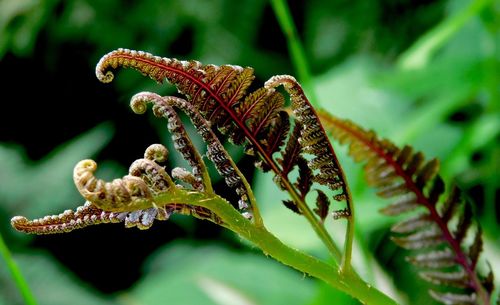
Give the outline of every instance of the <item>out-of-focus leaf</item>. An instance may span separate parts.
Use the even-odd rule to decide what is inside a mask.
[[[259,207],[263,218],[266,224],[267,228],[281,240],[285,243],[301,249],[305,249],[322,253],[325,249],[320,240],[310,228],[309,224],[305,218],[295,213],[283,206],[282,201],[290,198],[286,193],[281,192],[273,180],[271,174],[266,174],[259,172],[255,174],[253,187],[257,202],[261,203]],[[291,174],[291,180],[295,179],[296,171]],[[341,234],[337,237],[341,238]]]
[[[444,160],[441,171],[447,174],[454,172],[459,172],[464,170],[471,165],[469,156],[488,143],[493,142],[500,132],[500,118],[496,115],[490,114],[492,115],[485,115],[480,118],[468,126],[465,131],[463,136],[454,148],[449,157]]]
[[[320,283],[317,287],[316,291],[316,295],[308,305],[329,305],[335,302],[335,304],[343,304],[356,305],[361,304],[360,302],[346,294],[336,290],[324,283]]]
[[[473,21],[478,21],[477,17],[487,6],[492,5],[493,0],[481,0],[477,1],[470,1],[465,8],[463,1],[450,1],[449,6],[454,11],[450,16],[446,18],[439,24],[417,40],[406,52],[401,55],[398,64],[402,69],[418,69],[424,67],[430,63],[434,54],[447,43],[449,47],[453,45],[448,42],[454,38],[453,36],[468,28]],[[478,45],[473,42],[475,39],[469,41],[468,47],[477,49]],[[475,37],[482,37],[477,31],[473,33]],[[454,48],[453,53],[456,53],[458,49]],[[479,30],[483,30],[482,26]]]
[[[43,253],[39,252],[32,252],[31,254],[15,255],[14,257],[27,281],[29,286],[39,305],[68,305],[66,304],[79,305],[97,304],[108,305],[116,305],[114,298],[102,296],[94,292],[86,285],[73,276],[69,270],[64,269]],[[24,304],[17,290],[11,280],[6,268],[0,268],[0,299],[0,303],[5,302],[10,305],[19,305]]]
[[[56,0],[39,1],[31,0],[8,0],[0,2],[0,60],[6,52],[10,50],[18,55],[25,55],[31,52],[36,41],[38,33],[47,20],[47,18],[58,1]]]
[[[30,217],[48,214],[52,211],[59,212],[68,208],[68,204],[75,201],[82,202],[74,186],[72,177],[73,167],[78,161],[91,157],[101,150],[111,139],[114,129],[108,124],[102,124],[55,149],[50,154],[35,165],[27,162],[20,148],[14,148],[6,146],[0,146],[0,164],[2,168],[0,175],[0,197],[2,201],[2,208],[8,209],[10,213],[14,212],[20,215],[26,215]]]
[[[128,295],[136,304],[146,304],[150,305],[163,304],[168,300],[168,304],[211,304],[216,305],[235,304],[284,305],[305,304],[312,296],[314,292],[314,281],[260,254],[251,253],[233,252],[215,245],[206,246],[200,245],[191,245],[185,242],[177,242],[160,250],[154,254],[147,264],[144,278],[132,289]],[[216,289],[208,294],[206,289]]]
[[[444,58],[425,68],[416,71],[396,70],[389,70],[384,73],[380,73],[376,83],[380,87],[398,92],[409,98],[428,97],[445,92],[452,92],[457,89],[471,91],[481,85],[486,76],[483,69],[484,60],[477,56],[469,57],[456,57]]]
[[[342,118],[348,118],[362,125],[370,128],[374,128],[380,133],[384,134],[393,129],[399,125],[404,125],[403,120],[404,115],[409,108],[409,100],[402,95],[378,88],[374,81],[376,75],[385,69],[384,67],[373,58],[367,55],[359,55],[352,57],[341,65],[320,76],[315,79],[316,89],[321,107],[326,110]]]
[[[213,278],[200,278],[198,282],[199,286],[205,293],[209,297],[216,303],[219,305],[256,305],[256,303],[251,300],[241,292],[233,288],[228,285]]]

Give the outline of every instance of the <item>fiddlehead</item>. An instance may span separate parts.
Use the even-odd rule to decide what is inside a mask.
[[[299,84],[290,76],[272,77],[264,87],[247,94],[247,90],[254,78],[252,69],[226,65],[221,66],[203,65],[196,61],[182,61],[154,56],[148,53],[121,49],[103,56],[96,69],[96,75],[102,82],[109,82],[114,78],[110,68],[131,67],[159,82],[165,79],[175,85],[186,100],[147,93],[138,96],[132,106],[136,112],[145,112],[147,100],[152,102],[155,115],[166,118],[176,148],[189,163],[193,171],[176,167],[172,172],[173,177],[187,184],[187,188],[176,184],[160,164],[164,158],[161,147],[153,148],[131,166],[129,175],[111,182],[102,181],[93,175],[96,165],[90,160],[83,160],[75,170],[75,181],[83,196],[93,201],[76,211],[32,221],[22,217],[13,217],[12,224],[20,230],[33,233],[50,233],[63,232],[88,225],[111,221],[124,221],[126,226],[149,227],[155,219],[166,219],[173,213],[190,214],[202,219],[207,219],[232,229],[246,237],[256,234],[266,240],[253,239],[263,249],[269,249],[275,254],[283,250],[259,223],[251,189],[211,129],[216,127],[234,143],[245,145],[245,152],[256,156],[260,168],[273,171],[278,185],[290,193],[292,200],[284,202],[286,206],[306,217],[337,259],[341,256],[322,225],[329,211],[330,201],[326,193],[312,186],[324,185],[334,192],[333,199],[347,202],[347,208],[333,215],[350,219],[347,232],[352,232],[353,209],[346,181],[317,114],[305,96]],[[243,218],[222,198],[214,194],[203,160],[192,144],[174,110],[186,112],[208,146],[208,156],[229,186],[233,187],[241,198],[239,206],[243,210],[250,207],[256,215],[254,223]],[[339,287],[356,295],[354,291],[361,287],[370,295],[374,295],[372,287],[359,285],[356,274],[342,267],[339,271]],[[475,263],[481,248],[480,234],[477,234],[468,252],[469,258]],[[405,232],[427,222],[426,216],[399,225],[398,230]],[[469,226],[469,213],[467,209],[457,228],[466,228],[461,232],[457,231],[455,237],[462,241]],[[285,99],[275,88],[282,85],[291,97],[292,118],[285,109]],[[449,252],[428,255],[429,263],[449,262]],[[441,295],[442,300],[452,303],[471,300],[469,296]],[[425,171],[419,168],[417,155],[415,166],[421,180],[430,179],[427,175],[432,176],[432,163]],[[311,190],[317,191],[316,207],[313,212],[305,201]],[[425,237],[436,237],[431,234],[409,236],[398,241],[410,244]],[[444,275],[430,272],[425,275],[430,279],[444,281]],[[298,167],[299,177],[295,183],[290,182],[289,173]],[[399,185],[392,185],[383,194],[400,194]],[[353,290],[344,279],[354,279],[358,284]],[[441,191],[438,182],[430,193],[439,196]],[[289,251],[291,259],[286,261],[293,265],[297,262],[295,253]],[[443,215],[454,215],[455,208],[443,209]],[[450,282],[463,284],[462,277],[455,275]],[[279,248],[266,247],[266,241],[277,244]],[[415,260],[424,261],[425,257],[416,256]],[[456,202],[451,200],[449,206],[456,207]],[[482,281],[485,286],[493,280]],[[274,158],[278,151],[282,158]],[[345,258],[350,258],[347,247]],[[221,219],[212,210],[220,212]],[[345,244],[352,244],[348,237]]]
[[[152,198],[152,192],[144,181],[138,177],[130,175],[125,176],[121,179],[116,179],[111,182],[106,182],[95,177],[94,173],[97,168],[97,164],[92,160],[82,160],[75,167],[73,176],[75,184],[82,197],[93,203],[98,207],[107,210],[114,211],[123,210],[124,207],[131,206],[144,208],[148,204],[148,200]]]
[[[366,162],[364,167],[368,183],[378,189],[378,195],[385,198],[395,198],[393,203],[382,209],[383,214],[397,215],[418,209],[421,211],[411,218],[398,223],[392,227],[392,231],[399,234],[392,239],[400,246],[411,250],[425,250],[414,256],[407,258],[410,262],[422,268],[431,269],[420,272],[421,278],[438,285],[456,287],[459,291],[447,292],[429,291],[432,297],[445,304],[490,304],[493,287],[493,274],[491,270],[487,277],[482,277],[477,270],[477,264],[482,248],[481,230],[479,224],[472,221],[472,205],[465,200],[458,188],[454,186],[446,197],[442,199],[446,186],[438,173],[439,163],[435,159],[425,162],[423,154],[415,151],[409,146],[400,149],[388,140],[377,138],[374,132],[365,130],[350,121],[340,119],[322,112],[321,117],[324,123],[331,131],[333,136],[342,143],[349,145],[349,153],[357,162]],[[467,239],[467,235],[472,237]]]

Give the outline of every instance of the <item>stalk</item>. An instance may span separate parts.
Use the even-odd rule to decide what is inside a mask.
[[[315,108],[318,106],[317,101],[318,100],[313,87],[312,75],[305,51],[300,40],[289,8],[285,0],[272,0],[270,1],[278,22],[287,41],[289,51],[292,63],[297,73],[298,78],[308,94],[311,98],[311,103]]]
[[[38,305],[29,287],[20,270],[12,257],[12,256],[3,239],[2,235],[0,233],[0,255],[4,260],[17,288],[19,291],[26,305]]]
[[[195,205],[207,208],[213,211],[224,222],[226,227],[253,243],[265,253],[280,262],[304,273],[324,281],[333,287],[346,293],[359,300],[364,304],[377,305],[393,305],[397,304],[394,300],[384,294],[364,281],[353,270],[347,270],[344,272],[340,272],[328,264],[316,258],[285,245],[264,227],[257,227],[245,218],[224,199],[216,195],[208,195],[195,192],[186,193],[180,198],[179,203]],[[155,200],[158,204],[169,204],[169,197],[159,195]]]

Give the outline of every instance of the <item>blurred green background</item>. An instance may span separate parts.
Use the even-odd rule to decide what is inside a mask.
[[[100,162],[99,176],[108,179],[124,175],[130,163],[141,156],[149,143],[158,142],[171,146],[165,122],[151,116],[136,116],[127,108],[131,95],[147,89],[164,95],[176,93],[169,85],[160,86],[134,72],[124,70],[111,85],[100,84],[94,76],[94,66],[103,54],[120,47],[144,50],[158,55],[218,64],[227,63],[254,67],[258,83],[276,74],[295,74],[284,37],[269,2],[258,0],[168,1],[0,0],[0,82],[3,94],[0,121],[0,231],[40,305],[83,304],[149,305],[160,304],[281,304],[294,305],[353,304],[357,302],[323,284],[279,264],[236,236],[210,223],[181,216],[154,225],[150,230],[124,229],[122,224],[101,225],[63,235],[34,237],[15,232],[9,225],[11,216],[41,217],[75,207],[83,202],[72,183],[72,167],[81,159],[92,158]],[[431,158],[438,157],[442,162],[442,176],[466,190],[485,233],[485,256],[500,278],[499,197],[500,143],[500,4],[496,1],[439,0],[435,1],[385,0],[379,1],[315,0],[288,2],[312,70],[316,103],[340,117],[349,118],[402,145],[408,142]],[[394,246],[388,239],[389,226],[397,220],[377,213],[385,204],[366,187],[360,165],[353,164],[342,147],[336,146],[359,208],[355,265],[364,278],[405,304],[433,304],[426,292],[427,287],[403,258],[408,253]],[[268,228],[288,244],[325,258],[325,250],[305,221],[279,204],[283,197],[271,181],[271,176],[253,172],[252,162],[233,147],[228,146],[253,184]],[[0,257],[0,305],[23,304],[4,262]],[[343,235],[343,223],[327,220],[327,226],[340,243]],[[169,166],[183,165],[179,157],[172,152]],[[215,188],[224,195],[225,186],[218,182]]]

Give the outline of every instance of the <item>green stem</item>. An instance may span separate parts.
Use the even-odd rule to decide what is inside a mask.
[[[350,204],[349,207],[350,215],[347,219],[347,225],[344,244],[344,253],[342,257],[341,268],[342,272],[349,272],[352,268],[351,262],[352,258],[352,250],[355,232],[355,213],[354,204]],[[352,203],[352,199],[348,198],[348,203]],[[350,190],[347,193],[349,197],[350,197]],[[344,181],[348,181],[345,178]]]
[[[314,107],[318,106],[317,101],[318,100],[313,87],[312,75],[304,49],[300,40],[288,6],[285,0],[271,0],[271,4],[278,22],[287,41],[288,47],[293,65],[298,75],[298,77],[310,99],[311,103]]]
[[[22,275],[17,265],[13,259],[11,254],[5,243],[1,234],[0,235],[0,254],[5,261],[13,279],[24,300],[25,304],[30,305],[36,305],[37,303],[29,288],[28,284]]]
[[[393,300],[361,279],[356,273],[351,270],[343,272],[338,272],[335,268],[316,258],[304,253],[289,247],[283,243],[263,227],[257,227],[245,218],[224,199],[216,195],[208,195],[195,192],[185,193],[180,203],[196,205],[207,208],[214,212],[226,225],[231,230],[253,243],[258,247],[266,254],[271,256],[282,263],[324,281],[333,287],[346,293],[359,300],[364,304],[377,305],[393,305],[397,303]],[[169,198],[160,196],[154,199],[159,204],[169,204]]]
[[[285,0],[271,0],[271,4],[279,24],[286,39],[292,62],[298,74],[298,77],[307,94],[310,98],[308,99],[313,107],[319,109],[318,100],[313,87],[312,75],[305,51],[300,40],[289,8]],[[339,261],[341,256],[342,269],[351,269],[352,244],[354,237],[354,210],[349,190],[347,190],[349,208],[351,211],[351,217],[349,217],[346,232],[346,237],[344,247],[344,255],[342,256],[334,243],[322,224],[317,221],[309,207],[301,200],[294,199],[300,207],[304,215],[311,224],[313,228],[323,241],[335,258]],[[348,181],[343,176],[343,181]]]

